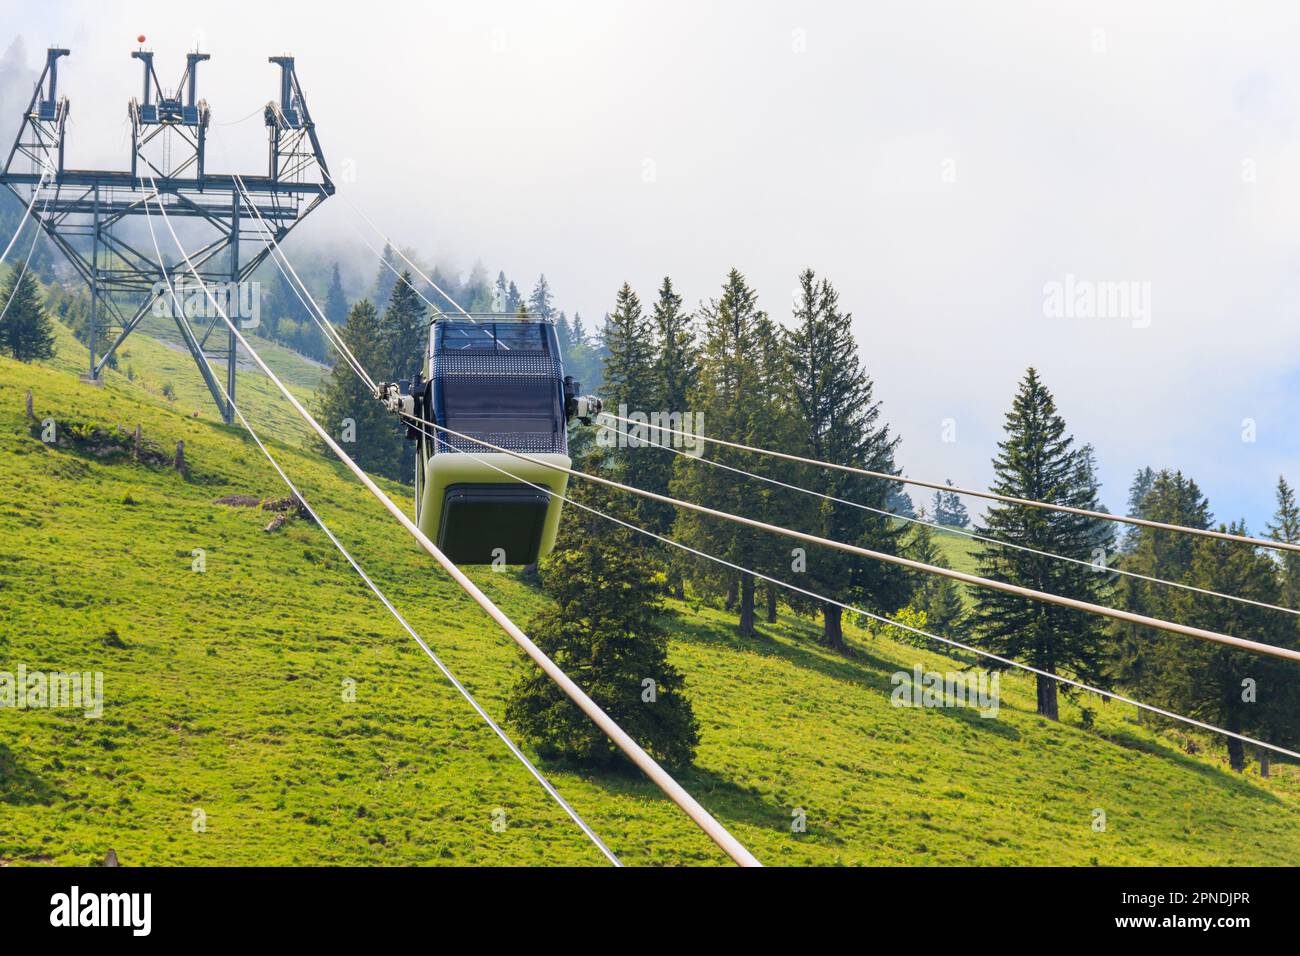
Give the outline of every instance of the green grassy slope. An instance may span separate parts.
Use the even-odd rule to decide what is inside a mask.
[[[220,414],[189,352],[180,343],[179,334],[172,325],[169,336],[159,320],[146,319],[147,325],[127,339],[117,353],[117,369],[105,368],[101,379],[106,390],[145,399],[153,398],[180,413],[206,421],[220,422]],[[246,368],[242,362],[237,367],[236,401],[263,434],[302,442],[307,439],[308,429],[274,386],[257,368]],[[325,373],[319,367],[288,349],[250,336],[250,340],[270,367],[301,400],[307,400]],[[67,328],[55,322],[57,355],[51,363],[52,367],[82,375],[87,372],[88,352]],[[214,360],[213,365],[221,383],[225,384],[225,365]],[[165,385],[171,385],[175,397],[170,400],[162,399]],[[211,345],[217,345],[216,332]]]
[[[267,534],[268,513],[213,504],[228,493],[279,496],[284,491],[253,445],[184,390],[202,388],[185,355],[140,337],[129,344],[137,382],[117,376],[100,390],[80,384],[65,370],[0,361],[0,670],[101,670],[105,681],[105,715],[96,721],[71,710],[0,710],[0,862],[90,863],[115,848],[125,863],[599,864],[599,855],[482,725],[313,527],[298,521]],[[949,670],[950,659],[852,629],[855,660],[825,654],[812,645],[813,623],[785,616],[756,642],[740,642],[721,612],[674,607],[672,658],[686,675],[704,738],[698,761],[681,781],[765,862],[776,864],[1292,864],[1300,851],[1300,782],[1294,766],[1276,766],[1273,780],[1232,773],[1204,747],[1197,757],[1134,723],[1131,708],[1100,707],[1095,731],[1080,730],[1078,708],[1066,705],[1060,725],[1035,717],[1031,683],[1004,675],[1001,714],[989,721],[968,710],[893,708],[889,675],[916,665]],[[282,436],[272,447],[336,531],[463,680],[499,718],[509,686],[526,665],[510,643],[338,466],[286,444],[300,434],[250,376],[250,417]],[[546,767],[557,786],[627,863],[724,863],[720,853],[642,777]],[[185,439],[192,475],[50,448],[32,436],[21,409],[30,387],[38,415],[134,427],[169,450]],[[544,600],[510,573],[472,572],[503,608],[524,623]],[[162,375],[175,354],[174,405],[142,387]],[[790,832],[795,808],[807,813],[807,833]],[[206,572],[192,571],[194,548],[206,551]],[[1107,814],[1106,832],[1093,831],[1094,808]],[[344,680],[356,681],[356,702],[343,700]],[[491,827],[496,809],[507,812],[504,832]],[[203,811],[207,829],[195,832],[194,811]]]

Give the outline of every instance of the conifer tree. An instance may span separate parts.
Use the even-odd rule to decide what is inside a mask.
[[[683,307],[683,298],[675,292],[670,277],[664,276],[650,319],[655,350],[650,391],[646,405],[648,410],[667,417],[666,427],[684,430],[688,422],[684,416],[692,411],[689,406],[698,373],[698,361],[691,315]],[[670,493],[676,455],[672,451],[652,448],[647,454],[641,477],[647,489],[665,495]],[[643,513],[649,529],[663,535],[670,534],[677,511],[671,506],[647,500]],[[670,592],[679,597],[684,596],[683,563],[675,548],[662,555],[669,569],[667,582]],[[650,434],[651,441],[676,448],[682,448],[683,437],[659,430]]]
[[[1300,688],[1293,679],[1288,679],[1284,685],[1286,696],[1265,698],[1269,705],[1261,732],[1268,741],[1294,749],[1300,741]],[[1276,494],[1277,508],[1272,522],[1268,524],[1269,535],[1274,540],[1290,544],[1300,544],[1300,508],[1294,491],[1283,475],[1279,477]],[[1300,552],[1284,551],[1277,560],[1278,578],[1278,603],[1287,608],[1300,610]],[[1278,634],[1286,634],[1292,647],[1300,646],[1300,618],[1274,613],[1269,642],[1276,642]],[[1261,775],[1268,776],[1271,753],[1267,749],[1258,748]]]
[[[766,407],[763,368],[768,319],[758,307],[756,295],[739,271],[732,269],[720,297],[701,306],[700,372],[691,402],[692,410],[704,414],[707,432],[714,437],[748,443],[770,410]],[[753,482],[738,475],[677,456],[672,484],[674,495],[723,511],[735,512],[738,502],[754,500]],[[766,542],[760,542],[760,532],[734,523],[683,511],[677,515],[675,529],[679,537],[697,549],[747,567]],[[723,571],[713,562],[692,561],[695,584],[707,593],[726,593],[735,598],[741,636],[754,634],[754,580],[752,575]],[[711,459],[744,469],[750,464],[739,451],[719,447],[710,450]]]
[[[800,275],[794,328],[786,335],[786,350],[791,372],[790,418],[797,422],[796,446],[782,445],[783,436],[774,436],[776,444],[754,444],[771,448],[798,447],[807,457],[878,472],[897,473],[893,455],[898,443],[881,417],[881,403],[875,399],[873,383],[861,364],[852,332],[852,315],[839,307],[838,293],[825,278],[818,282],[811,268]],[[860,602],[881,613],[891,613],[906,603],[912,585],[906,574],[895,565],[869,561],[833,549],[819,548],[806,554],[808,588],[844,603]],[[865,509],[822,500],[806,518],[791,510],[786,517],[820,536],[894,554],[901,552],[904,531],[894,520]],[[791,471],[786,480],[817,492],[880,510],[887,507],[894,483],[831,469]],[[823,644],[843,650],[842,610],[836,603],[823,603]],[[799,507],[783,492],[788,508]]]
[[[409,482],[413,477],[403,469],[402,446],[407,444],[400,436],[393,416],[384,409],[342,356],[336,353],[333,367],[318,393],[318,420],[363,468],[396,480]],[[352,307],[346,325],[339,330],[343,340],[362,365],[369,369],[382,369],[390,358],[390,345],[384,338],[381,320],[374,306],[365,298]]]
[[[574,345],[571,328],[566,314],[562,309],[558,314],[556,321],[556,330],[561,352],[566,358],[572,352]]]
[[[339,267],[336,261],[332,268],[331,279],[323,308],[326,316],[330,323],[337,327],[346,321],[348,310],[347,299],[342,287]]]
[[[1099,511],[1098,490],[1089,448],[1075,448],[1053,398],[1033,368],[1027,370],[1006,420],[1006,435],[993,462],[996,477],[992,490],[1000,494]],[[1104,683],[1105,626],[1097,617],[1079,611],[984,588],[978,590],[974,612],[977,642],[993,652],[1027,663],[1051,674],[1069,676],[1094,684]],[[1098,519],[1017,505],[990,507],[980,534],[1027,547],[1094,562],[1097,550],[1109,547],[1110,526]],[[1050,560],[1022,551],[988,545],[977,553],[980,575],[1025,587],[1095,603],[1106,603],[1107,577],[1090,566]],[[1041,674],[1037,679],[1037,713],[1058,720],[1058,682]]]
[[[1194,539],[1187,534],[1135,525],[1124,537],[1124,550],[1119,559],[1119,567],[1131,573],[1115,581],[1117,602],[1122,609],[1174,621],[1184,612],[1185,603],[1180,602],[1179,591],[1134,575],[1192,584]],[[1139,700],[1175,703],[1164,680],[1164,666],[1182,640],[1166,633],[1126,622],[1112,623],[1110,674],[1119,685],[1131,691]],[[1131,486],[1129,513],[1148,520],[1202,529],[1210,528],[1213,519],[1208,502],[1194,481],[1178,472],[1139,470]],[[1147,712],[1139,711],[1138,721],[1148,720]]]
[[[557,547],[540,565],[541,587],[556,603],[530,622],[528,635],[652,756],[671,767],[690,764],[699,742],[699,726],[687,697],[684,677],[667,659],[667,634],[656,569],[643,548],[634,545],[636,533],[575,506],[564,509]],[[611,742],[545,675],[532,667],[514,686],[506,710],[507,719],[543,756],[576,760],[590,766],[607,766],[624,760]],[[632,512],[624,494],[580,481],[569,489],[574,499],[607,514],[632,521]],[[584,471],[609,474],[597,456],[583,462]]]
[[[395,283],[383,315],[381,326],[381,346],[385,354],[381,371],[388,381],[412,378],[416,372],[426,373],[424,360],[428,339],[428,324],[426,306],[413,287],[411,273],[403,271],[399,281]]]
[[[575,313],[571,328],[572,339],[575,346],[585,346],[589,344],[588,339],[588,334],[580,314],[576,312]]]
[[[552,292],[544,274],[540,274],[528,301],[528,309],[530,314],[536,317],[548,320],[554,320],[556,315]]]
[[[615,309],[607,318],[603,332],[603,339],[607,355],[604,365],[603,401],[607,410],[622,415],[633,413],[644,414],[655,392],[655,347],[651,323],[645,315],[639,298],[625,282],[617,294]],[[613,458],[615,470],[624,482],[640,487],[644,487],[645,471],[654,469],[658,456],[669,454],[644,442],[649,435],[644,428],[613,423],[612,427],[623,430],[621,436],[607,430],[601,437],[601,444],[618,444]],[[644,518],[649,502],[642,498],[637,509],[638,515]]]
[[[25,362],[52,358],[55,350],[53,326],[43,304],[40,290],[36,280],[29,270],[11,270],[0,290],[0,309],[8,308],[0,325],[0,352]]]
[[[1143,467],[1137,471],[1130,486],[1127,504],[1128,508],[1127,516],[1140,518],[1144,517],[1144,503],[1146,496],[1153,486],[1156,475],[1155,471],[1149,467]],[[1133,546],[1136,542],[1136,536],[1139,526],[1128,526],[1123,535],[1121,550],[1125,552],[1131,551]]]
[[[405,271],[395,284],[381,320],[380,350],[385,359],[376,376],[386,381],[412,380],[417,373],[427,375],[425,358],[429,334],[428,318],[425,304],[413,287],[410,273]],[[395,416],[389,415],[391,426],[398,434],[398,477],[406,482],[414,479],[416,444],[405,439],[408,425]]]
[[[373,299],[374,303],[384,303],[388,301],[398,277],[398,257],[391,244],[386,242],[382,254],[382,260],[376,275]]]
[[[926,628],[940,636],[958,638],[965,635],[967,614],[958,584],[950,578],[923,572],[912,572],[913,592],[911,600],[912,605],[926,614]],[[930,526],[920,522],[928,519],[923,509],[916,524],[912,526],[906,550],[907,556],[923,563],[945,568],[951,568],[937,544]],[[918,637],[916,642],[923,645],[933,643]]]
[[[493,287],[493,311],[508,314],[514,311],[508,306],[509,290],[509,284],[503,271],[499,271],[498,276]]]
[[[932,502],[935,522],[946,527],[964,528],[969,524],[970,520],[968,512],[959,495],[950,491],[936,490]],[[950,479],[946,479],[946,483],[951,487],[954,483]]]
[[[1266,527],[1272,540],[1290,544],[1300,544],[1300,508],[1294,491],[1283,476],[1279,476],[1276,492],[1277,509],[1272,522]],[[1281,588],[1280,598],[1283,605],[1293,609],[1300,609],[1300,553],[1293,551],[1282,551],[1280,557]]]
[[[902,485],[895,483],[889,495],[887,509],[897,515],[907,518],[914,518],[918,516],[910,495],[904,490]]]
[[[1169,644],[1165,676],[1172,685],[1166,691],[1182,713],[1213,723],[1235,733],[1259,737],[1274,742],[1293,739],[1296,730],[1294,665],[1279,659],[1204,641],[1184,640]],[[1272,558],[1251,547],[1220,539],[1199,538],[1194,540],[1191,579],[1206,589],[1266,603],[1276,603],[1279,590],[1277,570]],[[1276,613],[1262,607],[1184,592],[1176,600],[1188,609],[1182,618],[1189,624],[1239,637],[1287,647],[1296,647],[1294,628],[1277,628]],[[1225,740],[1231,768],[1240,771],[1246,766],[1243,741],[1229,736]],[[1219,528],[1237,536],[1248,534],[1243,522]]]

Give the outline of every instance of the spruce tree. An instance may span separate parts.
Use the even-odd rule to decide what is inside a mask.
[[[894,483],[888,498],[887,509],[895,514],[905,518],[914,518],[918,516],[910,495],[904,490],[902,484]]]
[[[1294,737],[1296,698],[1293,667],[1289,662],[1224,645],[1184,638],[1170,643],[1164,673],[1171,685],[1167,691],[1180,712],[1235,732],[1273,741]],[[1190,578],[1205,589],[1267,603],[1276,603],[1280,586],[1273,558],[1246,545],[1217,539],[1195,538]],[[1295,630],[1278,627],[1277,611],[1215,597],[1182,594],[1178,599],[1187,611],[1179,618],[1195,626],[1243,638],[1295,648]],[[1230,736],[1225,741],[1231,768],[1244,770],[1245,756],[1243,742]],[[1242,522],[1219,529],[1239,536],[1248,533]]]
[[[394,286],[387,306],[381,319],[380,350],[384,357],[383,363],[375,374],[384,381],[412,380],[417,373],[428,375],[425,358],[429,334],[429,327],[425,303],[414,290],[409,272],[404,271]],[[408,425],[396,416],[390,416],[391,426],[398,434],[398,474],[401,480],[410,481],[414,476],[416,448],[414,443],[404,439]]]
[[[1287,678],[1284,688],[1286,696],[1265,695],[1264,701],[1268,706],[1261,731],[1267,741],[1294,749],[1300,741],[1300,688],[1292,678]],[[1294,491],[1283,476],[1279,476],[1277,488],[1277,509],[1272,522],[1268,524],[1269,535],[1274,540],[1290,544],[1300,544],[1300,508]],[[1276,560],[1278,580],[1278,603],[1287,608],[1300,610],[1300,553],[1284,550]],[[1274,617],[1267,641],[1276,643],[1280,635],[1285,635],[1290,647],[1300,646],[1300,617],[1273,612]],[[1261,775],[1268,776],[1270,752],[1260,747],[1259,754]]]
[[[966,528],[970,521],[969,514],[959,495],[951,491],[936,490],[932,502],[935,522],[946,527]],[[951,487],[953,483],[950,479],[946,479],[946,484]]]
[[[528,301],[528,310],[531,315],[547,320],[554,320],[556,314],[552,292],[544,274],[540,274]]]
[[[625,282],[617,294],[615,309],[607,318],[603,332],[603,339],[607,354],[603,375],[604,381],[602,398],[608,411],[625,416],[631,413],[644,413],[655,396],[655,345],[651,323],[644,313],[639,298]],[[638,487],[645,487],[646,473],[654,471],[659,456],[670,454],[643,441],[649,436],[645,429],[616,422],[609,426],[617,431],[604,431],[600,444],[616,444],[616,449],[611,457],[620,480]],[[645,519],[653,502],[640,498],[636,510],[639,518]]]
[[[690,764],[699,742],[699,726],[686,695],[684,676],[668,661],[667,634],[656,569],[633,540],[638,534],[575,506],[564,509],[557,547],[539,566],[541,587],[555,603],[531,621],[527,630],[531,638],[652,756],[671,767]],[[513,686],[506,712],[507,720],[545,757],[572,759],[597,768],[623,762],[623,757],[606,736],[543,673],[533,667]],[[579,482],[569,488],[574,500],[627,521],[634,518],[625,495],[585,482]],[[609,474],[596,456],[582,463],[585,471]]]
[[[336,353],[333,368],[318,392],[318,420],[365,470],[396,480],[410,482],[414,477],[403,469],[403,446],[407,444],[398,429],[394,416],[384,409],[342,356]],[[351,308],[346,325],[339,330],[343,340],[365,369],[382,369],[390,358],[390,344],[385,340],[379,315],[368,299],[362,299]]]
[[[564,345],[564,359],[566,372],[582,384],[585,391],[592,394],[603,393],[603,362],[606,357],[602,343],[590,341],[580,314],[575,313],[573,320],[568,324],[567,335],[567,345]]]
[[[1131,517],[1144,518],[1144,502],[1154,483],[1156,475],[1155,471],[1149,467],[1144,467],[1137,471],[1130,486],[1127,504],[1128,508],[1127,515]],[[1136,541],[1136,536],[1139,526],[1128,526],[1124,532],[1121,547],[1122,552],[1130,552]]]
[[[512,310],[508,308],[509,284],[503,271],[499,271],[498,276],[493,287],[493,312],[509,314]]]
[[[1126,535],[1118,567],[1130,573],[1114,582],[1119,606],[1124,610],[1169,620],[1180,619],[1185,610],[1184,592],[1142,578],[1155,578],[1182,583],[1193,583],[1194,538],[1183,533],[1134,525]],[[1167,663],[1182,640],[1164,632],[1124,622],[1111,623],[1110,673],[1116,683],[1144,702],[1177,703],[1164,678]],[[1132,482],[1129,506],[1131,515],[1154,521],[1203,529],[1209,528],[1213,519],[1208,502],[1194,481],[1177,472],[1165,470],[1148,475],[1145,469],[1139,471]],[[1139,722],[1150,720],[1145,711],[1138,711]]]
[[[347,299],[342,287],[339,267],[337,262],[333,264],[330,283],[323,308],[326,318],[336,327],[344,323],[347,319],[348,307]]]
[[[873,382],[862,366],[852,332],[852,315],[840,308],[837,290],[809,268],[799,276],[799,298],[794,311],[794,327],[786,334],[786,352],[791,372],[789,416],[779,406],[771,409],[772,416],[793,419],[798,432],[792,438],[802,454],[822,461],[885,473],[898,473],[893,458],[898,442],[881,416],[881,404],[874,396]],[[807,552],[806,587],[842,603],[861,603],[880,613],[891,613],[906,604],[912,587],[907,575],[897,566],[822,547]],[[813,502],[812,514],[788,513],[787,518],[820,536],[890,554],[901,553],[905,531],[901,525],[884,515],[832,501]],[[821,493],[879,510],[886,510],[895,483],[831,469],[789,470],[786,481]],[[841,607],[829,601],[822,604],[823,623],[822,643],[833,649],[844,650]],[[782,491],[789,509],[797,507],[790,499],[791,493]],[[801,506],[806,512],[810,498],[800,495]],[[757,444],[763,447],[783,449],[782,443]]]
[[[0,351],[24,362],[51,359],[54,354],[54,333],[52,324],[43,304],[40,290],[36,280],[29,270],[11,270],[0,290],[0,309],[7,308],[0,326]]]
[[[1273,521],[1268,524],[1267,529],[1270,537],[1276,541],[1289,544],[1300,544],[1300,508],[1294,491],[1283,476],[1279,476],[1276,492],[1277,508]],[[1300,553],[1288,550],[1280,553],[1281,590],[1280,598],[1283,605],[1290,608],[1300,610]]]
[[[756,295],[738,270],[730,271],[721,296],[701,306],[700,372],[690,403],[693,410],[704,415],[706,432],[713,437],[748,443],[766,410],[763,362],[767,317],[758,307]],[[739,503],[754,501],[754,483],[739,475],[686,458],[674,456],[673,495],[723,511],[737,512]],[[758,531],[730,522],[682,510],[676,517],[675,532],[680,539],[703,552],[749,567],[762,545]],[[751,575],[722,570],[715,562],[692,561],[694,583],[705,593],[727,593],[727,608],[737,608],[741,636],[754,635],[754,580]],[[753,463],[741,451],[715,446],[708,452],[713,460],[746,469]]]
[[[574,346],[585,346],[589,345],[588,336],[586,329],[580,314],[576,312],[571,327],[571,334]]]
[[[926,614],[926,627],[939,636],[957,638],[965,636],[967,615],[959,584],[950,578],[924,572],[911,572],[913,586],[912,605]],[[923,563],[945,568],[951,568],[936,542],[930,526],[921,522],[928,519],[923,509],[919,516],[919,522],[912,527],[905,552],[908,557]],[[933,643],[917,636],[913,643],[923,646]]]
[[[555,323],[557,336],[562,356],[568,357],[574,347],[574,343],[571,328],[566,313],[561,309]]]
[[[426,306],[413,287],[411,273],[403,271],[401,278],[394,286],[382,318],[381,329],[382,348],[385,354],[380,371],[387,381],[412,378],[417,371],[427,375],[424,361],[428,342],[428,320]]]
[[[683,308],[683,298],[675,292],[670,277],[664,276],[650,319],[656,351],[652,372],[653,383],[647,404],[650,411],[668,416],[668,427],[686,430],[686,414],[691,412],[690,399],[699,371],[691,314]],[[646,488],[661,494],[670,494],[675,460],[679,456],[670,451],[657,449],[653,458],[648,455],[642,478]],[[659,534],[670,534],[676,515],[674,507],[655,502],[647,502],[643,512],[649,528]],[[674,548],[663,556],[669,569],[667,584],[673,595],[684,596],[682,561]],[[666,432],[651,433],[652,441],[677,448],[683,447],[683,437]]]
[[[1022,381],[1005,423],[1006,435],[993,462],[996,477],[991,490],[1003,495],[1099,511],[1098,488],[1089,448],[1075,448],[1053,398],[1032,367]],[[1105,624],[1091,614],[981,587],[975,593],[976,642],[990,651],[1033,665],[1049,674],[1068,676],[1093,684],[1104,683]],[[1098,548],[1108,548],[1111,529],[1099,519],[1017,505],[1001,505],[989,508],[980,534],[1026,547],[1093,562]],[[980,575],[1024,587],[1095,603],[1106,603],[1107,577],[1093,568],[988,544],[977,555]],[[1037,713],[1058,720],[1058,682],[1041,674],[1037,679]]]
[[[377,303],[384,303],[388,301],[391,295],[398,276],[398,257],[390,243],[386,242],[382,254],[382,261],[377,271],[373,293],[373,301]]]

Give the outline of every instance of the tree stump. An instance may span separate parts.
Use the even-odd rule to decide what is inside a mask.
[[[33,394],[31,389],[26,390],[25,405],[26,416],[30,421],[35,419],[33,408]]]
[[[138,463],[141,459],[142,445],[142,427],[138,423],[134,431],[134,458]]]
[[[176,471],[182,474],[186,474],[186,464],[184,454],[184,440],[178,440],[177,442],[174,460],[174,467]]]

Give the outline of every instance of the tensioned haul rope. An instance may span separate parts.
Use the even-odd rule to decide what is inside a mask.
[[[326,524],[276,460],[238,406],[230,400],[206,356],[200,351],[205,364],[213,375],[221,392],[254,442],[295,497],[360,577],[452,685],[525,768],[607,859],[615,866],[623,865],[603,841],[487,712],[428,644],[414,629]],[[162,264],[162,258],[147,201],[144,205],[150,233],[162,274],[178,316],[192,339],[194,335],[184,314],[184,309]]]
[[[477,325],[477,320],[417,265],[375,224],[371,218],[345,195],[342,191],[337,189],[337,183],[329,173],[322,169],[322,175],[334,185],[337,193],[354,212],[379,236],[384,239],[387,245],[423,280],[443,297],[470,322]],[[409,282],[405,283],[428,305],[440,315],[444,313]],[[397,275],[397,270],[380,253],[376,253],[383,264]],[[363,243],[374,252],[374,248],[363,239]],[[504,343],[499,343],[503,349],[509,350],[509,346]]]
[[[833,540],[660,494],[582,472],[504,448],[414,416],[403,414],[403,418],[422,423],[463,440],[470,441],[489,450],[505,454],[550,469],[666,504],[803,541],[826,546],[846,552],[971,584],[1110,618],[1282,658],[1300,661],[1300,651],[1262,643],[1217,632],[1023,587]]]
[[[1043,557],[1084,566],[1100,572],[1112,573],[1208,596],[1300,616],[1300,610],[1203,588],[1190,584],[1147,575],[1122,568],[1096,564],[1088,560],[1055,553],[1000,539],[879,508],[820,492],[732,466],[719,461],[693,455],[688,452],[638,434],[628,439],[669,451],[679,456],[777,486],[901,521],[930,527],[942,533],[956,534],[971,539]],[[626,434],[603,423],[598,423],[598,427],[614,434]],[[656,426],[644,426],[652,432]]]
[[[17,240],[33,209],[41,188],[45,179],[49,174],[49,170],[45,170],[33,189],[31,198],[16,228],[13,236],[0,255],[0,265],[5,261]]]
[[[235,175],[234,180],[244,198],[262,233],[262,238],[272,253],[272,260],[305,309],[327,339],[340,353],[367,386],[373,390],[375,386],[374,382],[315,300],[275,238],[272,230],[261,215],[240,176]],[[298,285],[303,289],[299,293]]]
[[[660,431],[752,453],[766,455],[811,466],[828,468],[878,479],[1039,509],[1057,511],[1097,519],[1248,544],[1264,548],[1300,552],[1300,544],[1284,542],[1121,515],[1007,495],[990,491],[943,484],[819,460],[684,431],[661,425],[655,425]],[[640,427],[646,424],[607,412],[602,412],[603,417]]]
[[[41,235],[41,228],[38,223],[34,228],[33,238],[24,262],[15,279],[10,295],[4,305],[3,310],[0,310],[0,320],[4,319],[18,293],[20,285],[29,268],[34,252]],[[48,207],[48,196],[42,204],[42,216]]]
[[[647,753],[566,674],[437,547],[355,462],[304,407],[247,341],[208,290],[178,239],[163,206],[159,201],[162,218],[193,275],[237,341],[326,445],[388,511],[471,597],[612,741],[721,848],[737,863],[743,866],[761,866],[756,858]]]

